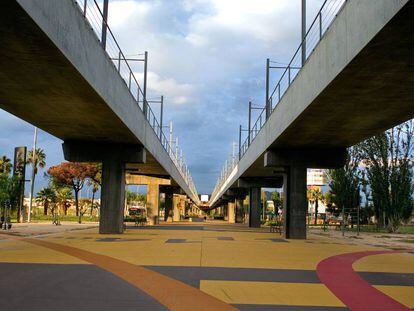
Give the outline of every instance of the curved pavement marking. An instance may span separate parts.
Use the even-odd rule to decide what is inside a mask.
[[[338,255],[327,258],[318,263],[317,268],[317,274],[320,280],[348,307],[352,310],[358,311],[377,310],[375,311],[386,310],[412,310],[373,287],[353,270],[352,265],[355,261],[367,256],[382,254],[386,254],[401,253],[397,251],[365,251],[363,252],[357,252]]]
[[[30,243],[41,246],[70,255],[91,263],[117,276],[148,294],[166,307],[171,310],[186,310],[191,311],[196,309],[208,311],[215,310],[238,310],[238,309],[191,286],[156,272],[112,257],[91,252],[73,247],[37,239],[12,236],[7,236],[7,238]]]

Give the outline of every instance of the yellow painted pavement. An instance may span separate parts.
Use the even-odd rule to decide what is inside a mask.
[[[414,286],[386,286],[380,285],[382,286],[373,286],[385,294],[389,296],[410,308],[414,308]]]
[[[75,257],[71,256],[52,250],[45,248],[39,247],[32,244],[21,241],[0,241],[0,262],[8,263],[39,263],[62,264],[88,264],[88,263]]]
[[[335,296],[322,284],[285,283],[281,282],[277,283],[269,282],[251,282],[229,281],[201,281],[200,285],[200,289],[206,293],[226,302],[232,304],[253,304],[264,305],[268,304],[285,305],[310,306],[322,306],[343,307],[342,302]]]
[[[353,264],[353,269],[356,271],[379,272],[407,273],[414,273],[414,254],[402,253],[396,253],[394,254],[383,254],[372,256],[368,256],[359,260]]]
[[[224,231],[213,231],[221,226],[212,227],[206,226],[206,230],[182,230],[178,227],[173,230],[149,229],[128,230],[122,235],[99,235],[96,228],[62,233],[43,237],[42,240],[68,246],[117,259],[130,264],[139,265],[229,267],[283,269],[315,270],[318,263],[328,257],[345,253],[379,249],[377,248],[353,244],[346,240],[337,240],[312,234],[308,240],[289,240],[289,242],[274,242],[268,239],[282,239],[278,234],[228,229]],[[200,280],[200,290],[227,303],[238,304],[265,304],[319,306],[344,306],[323,284],[270,282],[221,281]],[[35,263],[88,264],[87,262],[67,254],[26,242],[0,239],[0,262]],[[357,261],[353,266],[356,271],[414,273],[414,255],[404,253],[369,256]],[[414,309],[414,288],[409,286],[375,286],[391,297]],[[165,243],[170,239],[184,239],[186,243]],[[230,237],[235,240],[219,240],[218,237]]]

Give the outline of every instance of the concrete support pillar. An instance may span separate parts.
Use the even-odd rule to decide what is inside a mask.
[[[226,222],[228,219],[228,204],[225,204],[223,207],[223,218]]]
[[[101,208],[99,232],[103,234],[123,233],[123,222],[125,202],[125,163],[146,163],[146,152],[144,146],[92,142],[82,141],[65,141],[62,146],[65,160],[73,162],[102,162]]]
[[[236,216],[236,223],[243,223],[244,221],[244,214],[243,199],[236,199],[235,202],[235,206],[236,212],[235,210]]]
[[[284,211],[285,217],[285,234],[286,238],[295,239],[306,239],[306,217],[307,201],[306,192],[307,186],[306,184],[307,170],[305,166],[293,165],[288,168],[287,181],[286,210]]]
[[[249,197],[249,204],[250,208],[249,219],[249,227],[260,228],[261,224],[261,188],[257,187],[252,187],[250,188]]]
[[[124,163],[116,159],[104,159],[102,167],[102,179],[101,198],[100,221],[99,232],[102,234],[106,234],[123,233],[124,203],[125,205],[125,172]]]
[[[173,192],[172,190],[170,191],[166,191],[165,194],[165,208],[164,217],[164,221],[168,221],[168,217],[169,217],[171,212],[173,209]]]
[[[235,203],[233,202],[229,202],[228,205],[228,222],[231,223],[235,223],[236,221],[236,216]]]
[[[147,211],[147,219],[149,224],[151,225],[155,225],[158,223],[159,209],[159,184],[153,183],[149,183],[147,189],[147,205],[146,203]]]
[[[173,198],[173,221],[176,222],[180,221],[180,208],[181,200],[180,196],[176,195]]]

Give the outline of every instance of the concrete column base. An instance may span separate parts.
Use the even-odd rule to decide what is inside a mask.
[[[307,186],[306,182],[307,170],[305,166],[293,165],[289,168],[286,180],[287,189],[286,194],[286,209],[284,210],[285,220],[285,237],[289,239],[306,239],[306,219],[307,199],[306,194]]]
[[[114,234],[123,233],[124,203],[125,205],[125,174],[124,163],[116,159],[107,159],[103,161],[102,170],[101,204],[100,215],[99,233],[104,234]]]
[[[154,183],[149,183],[147,189],[147,220],[149,225],[154,225],[158,224],[159,220],[158,221],[159,213],[159,185]]]
[[[241,199],[236,199],[235,202],[236,223],[244,223],[244,213],[243,200]]]
[[[235,223],[236,221],[236,216],[235,203],[231,202],[229,202],[228,205],[228,222],[231,223]]]
[[[181,202],[180,196],[177,196],[177,195],[173,197],[173,222],[179,222],[180,220],[180,200]]]
[[[249,199],[250,210],[249,215],[249,227],[260,228],[261,226],[261,188],[257,187],[252,187],[250,188]]]
[[[171,191],[167,191],[169,192],[165,192],[165,206],[164,217],[164,221],[168,222],[170,217],[171,221],[172,221],[172,218],[170,216],[171,213],[173,208],[173,192]]]

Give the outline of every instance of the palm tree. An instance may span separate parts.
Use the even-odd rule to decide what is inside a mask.
[[[314,224],[317,225],[318,210],[319,204],[319,200],[322,200],[323,198],[323,196],[321,190],[319,188],[315,188],[312,192],[313,192],[312,194],[315,204],[315,220]]]
[[[55,191],[51,188],[47,187],[48,188],[43,188],[37,193],[36,202],[43,205],[44,209],[44,215],[47,215],[49,204],[57,202],[56,201],[56,195]]]
[[[323,196],[321,190],[318,188],[314,188],[316,189],[308,189],[307,192],[307,197],[309,202],[315,204],[315,215],[314,224],[317,225],[318,210],[319,204],[319,200],[323,200]]]
[[[99,189],[101,185],[102,179],[102,164],[95,164],[97,168],[96,173],[93,177],[89,179],[88,184],[88,186],[92,187],[92,196],[91,203],[90,216],[92,219],[93,212],[94,206],[95,208],[95,203],[94,201],[96,193]]]
[[[6,173],[7,175],[10,174],[12,167],[11,160],[4,155],[0,158],[0,174]]]
[[[44,153],[43,149],[39,148],[36,148],[34,160],[33,157],[33,152],[32,150],[28,152],[27,159],[27,164],[33,165],[32,166],[34,170],[34,174],[36,175],[38,171],[38,167],[42,169],[45,167],[46,163],[45,161],[46,157],[45,153]]]
[[[59,206],[63,209],[64,213],[64,215],[67,215],[67,211],[70,205],[70,202],[73,198],[72,191],[70,188],[66,187],[60,187],[62,188],[58,188],[56,192],[56,200]]]

